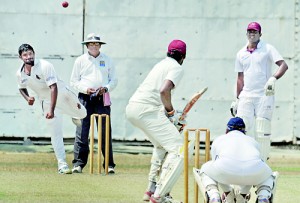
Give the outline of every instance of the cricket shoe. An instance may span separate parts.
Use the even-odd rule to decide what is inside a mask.
[[[151,196],[154,194],[154,193],[150,191],[146,191],[143,196],[143,201],[150,201]]]
[[[221,199],[219,198],[213,198],[209,200],[209,203],[221,203]]]
[[[74,166],[72,170],[73,173],[82,173],[82,169],[81,166]]]
[[[258,203],[270,203],[269,199],[265,197],[258,197],[257,201],[255,202]]]
[[[115,172],[114,167],[110,166],[108,168],[108,174],[115,174]]]
[[[165,200],[162,202],[167,203],[183,203],[180,201],[174,200],[172,197],[172,195],[171,197],[169,192],[167,195],[166,193],[166,195],[163,199]]]
[[[67,165],[65,165],[63,166],[62,167],[58,169],[58,173],[61,174],[72,174],[72,169],[71,171]]]

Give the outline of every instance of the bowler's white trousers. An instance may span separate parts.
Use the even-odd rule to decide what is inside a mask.
[[[86,111],[85,106],[81,105],[77,97],[71,90],[65,88],[63,89],[59,89],[57,99],[57,101],[54,113],[54,118],[50,119],[46,119],[45,117],[50,108],[50,101],[47,99],[41,101],[43,111],[44,115],[44,120],[45,118],[51,137],[51,143],[55,153],[58,163],[59,170],[62,166],[67,165],[66,161],[66,157],[63,139],[63,128],[62,124],[63,118],[63,114],[69,115],[70,117],[74,117],[78,119],[83,119],[86,115]],[[77,106],[80,105],[80,108]]]

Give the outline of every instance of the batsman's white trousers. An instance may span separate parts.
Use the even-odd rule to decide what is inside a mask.
[[[44,119],[46,120],[47,125],[50,132],[51,139],[51,143],[55,153],[58,163],[58,169],[67,164],[66,157],[63,139],[63,125],[62,127],[63,114],[69,115],[71,117],[75,117],[79,119],[86,117],[86,111],[85,106],[81,105],[77,97],[73,92],[68,89],[63,89],[58,92],[57,102],[54,113],[54,118],[50,119],[46,119],[45,117],[50,108],[50,100],[41,100],[44,115]],[[80,104],[80,109],[78,108],[77,104]]]
[[[127,104],[126,111],[126,115],[128,120],[135,126],[142,130],[146,135],[153,145],[157,147],[161,146],[169,153],[177,153],[179,148],[183,145],[183,138],[180,134],[176,128],[169,120],[166,116],[161,106],[156,106],[138,103],[132,103]],[[161,152],[157,153],[161,155]]]
[[[152,181],[156,180],[156,172],[165,158],[165,163],[167,163],[173,159],[178,153],[180,148],[183,144],[183,138],[180,134],[177,129],[169,120],[166,116],[164,111],[161,106],[156,106],[145,104],[131,102],[127,105],[126,110],[126,117],[133,125],[137,127],[143,131],[154,146],[153,151],[152,159],[152,163],[149,175],[149,180]],[[166,151],[167,153],[166,157],[165,157]],[[168,189],[169,191],[172,186]],[[157,162],[155,165],[155,160]],[[177,177],[173,177],[176,179]]]

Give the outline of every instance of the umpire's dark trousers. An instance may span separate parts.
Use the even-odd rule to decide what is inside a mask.
[[[82,125],[76,128],[76,134],[74,146],[74,155],[73,166],[81,166],[81,168],[84,168],[88,161],[89,149],[89,142],[90,120],[90,116],[93,114],[106,114],[110,116],[111,110],[110,106],[104,106],[103,99],[103,95],[91,98],[88,94],[79,93],[78,97],[80,101],[87,111],[87,115],[82,121]],[[109,126],[110,130],[109,137],[109,167],[115,167],[114,159],[113,158],[112,140],[111,133],[112,135],[111,126],[111,120],[110,118]],[[104,160],[105,162],[105,119],[103,119],[102,124],[102,153],[104,156]],[[96,119],[96,120],[98,124],[98,119]],[[104,161],[102,166],[104,167]]]

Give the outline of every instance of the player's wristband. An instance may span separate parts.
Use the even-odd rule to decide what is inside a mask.
[[[171,110],[173,111],[167,112],[168,117],[169,116],[173,116],[175,112],[175,109]]]

